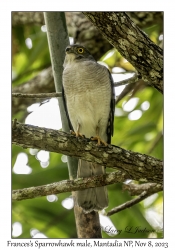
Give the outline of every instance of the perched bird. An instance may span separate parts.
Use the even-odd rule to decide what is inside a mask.
[[[106,67],[99,64],[96,61],[86,48],[80,45],[76,44],[67,47],[65,51],[66,53],[64,64],[63,79],[63,97],[70,127],[70,129],[73,129],[77,137],[83,135],[88,138],[91,138],[98,141],[98,145],[102,144],[106,145],[111,142],[111,135],[113,135],[113,126],[115,102],[114,88],[112,76]],[[108,206],[108,202],[107,187],[97,187],[79,191],[77,191],[77,202],[79,206],[83,208],[84,212],[88,213],[94,210],[99,211]],[[100,175],[105,173],[104,166],[94,163],[79,159],[78,166],[77,177],[89,177],[93,175]]]

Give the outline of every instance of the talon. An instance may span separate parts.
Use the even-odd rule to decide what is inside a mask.
[[[106,146],[109,145],[107,143],[98,136],[94,136],[96,137],[91,137],[91,140],[96,140],[97,141],[97,145],[100,146],[102,144]]]
[[[80,137],[85,138],[85,136],[84,135],[79,133],[80,132],[76,132],[76,137]]]
[[[85,138],[85,135],[81,134],[77,131],[75,132],[71,130],[70,131],[71,134],[76,136],[77,138],[80,137]]]
[[[72,135],[76,135],[76,133],[74,131],[70,130],[70,132]]]

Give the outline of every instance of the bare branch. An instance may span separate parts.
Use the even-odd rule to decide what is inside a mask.
[[[141,201],[153,194],[158,192],[163,191],[163,186],[162,184],[150,183],[147,183],[143,184],[139,184],[141,185],[135,184],[128,184],[123,186],[123,190],[128,190],[131,196],[132,195],[139,195],[139,196],[123,204],[118,206],[107,213],[107,216],[110,216],[134,205],[139,203]]]
[[[16,93],[12,93],[12,97],[19,98],[35,98],[39,99],[46,98],[61,97],[62,97],[62,93],[60,92],[56,93],[48,93],[34,94],[30,94]]]
[[[122,99],[132,91],[132,93],[130,97],[129,98],[129,99],[133,97],[135,92],[139,90],[138,89],[142,88],[146,86],[146,83],[142,80],[138,80],[138,78],[135,82],[134,80],[129,81],[128,85],[126,86],[125,87],[121,93],[117,97],[115,102],[116,104],[119,103],[120,100]]]
[[[155,138],[151,146],[148,151],[149,154],[151,154],[154,149],[160,141],[162,139],[163,135],[162,131],[160,131]]]
[[[110,216],[121,211],[127,209],[125,208],[129,208],[134,205],[138,203],[143,200],[149,196],[145,190],[142,194],[141,194],[136,198],[125,203],[121,205],[116,207],[117,208],[114,208],[107,213],[107,216]]]
[[[109,145],[106,147],[102,146],[98,147],[95,142],[91,141],[90,139],[84,138],[85,139],[79,138],[77,139],[74,135],[60,131],[55,130],[51,129],[42,128],[35,126],[23,124],[16,122],[15,129],[12,125],[12,143],[23,147],[43,149],[52,152],[56,152],[83,159],[91,162],[95,162],[99,164],[103,165],[107,167],[121,170],[127,174],[127,179],[131,179],[140,180],[145,182],[162,183],[163,179],[163,162],[160,160],[150,156],[144,154],[138,153],[123,149],[119,147],[113,145]]]
[[[136,72],[133,76],[127,79],[120,81],[114,83],[114,85],[115,87],[124,85],[129,84],[133,84],[137,82],[138,78],[138,76]]]

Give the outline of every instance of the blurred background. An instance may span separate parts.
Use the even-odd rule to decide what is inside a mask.
[[[159,92],[148,84],[140,82],[127,90],[128,84],[115,87],[115,91],[117,99],[115,111],[114,132],[112,143],[125,149],[150,155],[163,160],[163,97]],[[44,93],[55,92],[46,32],[46,28],[42,12],[12,12],[12,92],[31,93]],[[62,194],[20,201],[12,203],[12,238],[77,238],[71,192]],[[103,238],[163,238],[163,193],[159,192],[130,208],[113,215],[109,218],[103,214],[99,215],[102,228],[110,226],[111,230],[107,233],[103,231]],[[47,184],[68,179],[67,156],[36,149],[24,149],[12,144],[12,190]],[[115,49],[109,44],[81,12],[65,12],[70,40],[70,44],[78,43],[86,46],[98,62],[103,64],[111,71],[114,83],[131,77],[136,73],[134,67]],[[23,123],[60,130],[62,127],[57,98],[41,100],[33,99],[22,99],[12,98],[12,117]],[[133,12],[128,14],[132,19],[149,37],[157,46],[163,47],[163,12]],[[122,183],[108,186],[109,204],[107,211],[134,198],[129,195],[126,191],[122,191]],[[149,232],[129,233],[124,229],[128,227],[143,229],[146,228]],[[111,168],[106,171],[111,172]]]

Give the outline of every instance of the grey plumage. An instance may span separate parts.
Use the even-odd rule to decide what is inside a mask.
[[[113,82],[112,78],[107,68],[97,63],[87,49],[80,45],[74,45],[66,47],[66,55],[64,64],[63,79],[63,96],[70,126],[77,134],[82,134],[89,138],[93,136],[99,136],[101,140],[110,143],[113,132],[113,126],[115,102]],[[85,212],[90,212],[93,210],[99,211],[108,206],[108,199],[106,187],[98,187],[96,188],[92,188],[80,191],[77,191],[77,204],[83,208]],[[94,175],[99,175],[105,173],[104,167],[97,164],[88,162],[83,160],[79,160],[77,177],[88,177]]]

